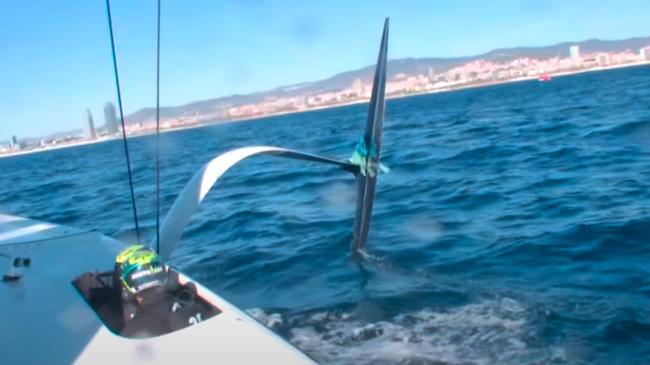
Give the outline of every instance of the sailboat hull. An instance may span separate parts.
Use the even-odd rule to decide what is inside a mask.
[[[8,268],[13,258],[29,258],[30,266],[21,268],[13,274],[22,275],[18,281],[0,282],[0,352],[5,364],[66,364],[70,363],[91,364],[115,363],[120,364],[174,363],[287,364],[314,364],[313,360],[233,305],[195,281],[197,294],[221,311],[209,319],[170,333],[154,337],[128,338],[112,332],[101,320],[71,282],[82,273],[100,271],[112,268],[115,255],[125,247],[124,243],[98,233],[7,215],[0,215],[0,267]],[[177,280],[183,284],[194,280],[180,272]]]

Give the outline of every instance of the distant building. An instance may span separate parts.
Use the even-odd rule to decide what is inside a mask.
[[[97,136],[92,115],[89,109],[86,109],[85,113],[86,125],[85,134],[87,138],[92,139],[96,139]]]
[[[435,80],[435,73],[433,67],[429,66],[427,70],[428,77],[430,82],[434,82]]]
[[[645,60],[646,60],[650,61],[650,47],[643,47],[645,48],[641,48],[639,51],[640,56]]]
[[[574,46],[570,46],[569,50],[570,58],[575,61],[579,61],[581,57],[580,54],[580,47],[577,45],[572,45]]]
[[[105,127],[108,134],[115,134],[119,132],[119,127],[116,113],[116,109],[114,103],[109,102],[104,105]]]
[[[599,66],[604,66],[609,65],[610,62],[609,58],[609,54],[605,53],[601,53],[597,55],[596,59]]]
[[[10,148],[14,150],[16,150],[20,149],[20,145],[16,136],[12,136],[11,139],[10,144]]]
[[[352,89],[356,95],[357,98],[360,98],[364,96],[364,86],[362,80],[359,78],[358,78],[354,80],[352,84]]]

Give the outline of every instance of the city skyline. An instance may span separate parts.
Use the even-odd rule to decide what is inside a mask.
[[[392,33],[390,58],[441,56],[448,57],[477,54],[499,47],[532,46],[592,38],[615,39],[647,35],[645,3],[638,1],[569,2],[501,0],[487,4],[464,1],[440,2],[412,1],[402,5],[384,1],[351,4],[340,1],[312,4],[298,2],[274,3],[262,0],[184,3],[163,2],[161,105],[182,105],[191,101],[270,89],[278,86],[322,79],[336,73],[365,66],[374,62],[379,32],[384,16],[392,17]],[[103,2],[72,1],[59,4],[40,3],[36,7],[28,1],[0,4],[0,43],[3,49],[0,68],[6,74],[0,89],[2,108],[0,135],[4,141],[11,135],[45,135],[54,131],[78,128],[78,112],[87,106],[97,113],[106,102],[115,99]],[[114,1],[114,19],[126,115],[153,102],[155,97],[155,3]],[[34,100],[38,100],[39,108],[32,108]]]
[[[437,73],[431,65],[421,72],[394,73],[387,81],[387,96],[396,96],[453,90],[459,88],[481,86],[535,77],[550,79],[549,75],[578,72],[630,65],[650,63],[650,37],[610,42],[606,42],[610,48],[625,50],[616,52],[608,52],[596,44],[601,41],[592,40],[573,44],[569,42],[565,53],[558,49],[559,45],[527,49],[529,55],[513,58],[507,55],[520,49],[505,49],[497,51],[497,58],[510,57],[508,62],[497,62],[486,59],[494,56],[495,51],[478,56]],[[229,102],[227,108],[212,106],[213,112],[192,112],[183,116],[162,116],[161,129],[170,129],[191,126],[203,123],[253,118],[281,113],[305,111],[315,108],[336,106],[369,100],[372,80],[366,79],[357,70],[342,73],[318,82],[326,82],[339,76],[355,74],[359,75],[343,87],[325,92],[315,92],[308,89],[317,83],[309,83],[298,86],[283,87],[261,93],[266,95],[252,103],[241,102],[247,95],[242,95],[239,101]],[[41,136],[36,138],[37,142],[15,143],[16,135],[12,136],[8,149],[0,145],[0,151],[5,153],[26,148],[44,148],[73,143],[80,140],[90,140],[114,136],[121,130],[114,103],[108,102],[103,106],[104,124],[96,130],[90,108],[85,108],[83,134],[57,132],[58,137]],[[144,121],[142,113],[152,108],[145,108],[127,117],[127,133],[150,133],[155,127],[155,122],[151,117]],[[566,53],[566,57],[556,56],[543,58],[530,56],[539,53],[548,55]],[[591,51],[581,52],[580,44],[586,44]],[[635,45],[639,47],[637,52],[631,49]],[[191,103],[204,103],[210,101],[204,100]],[[286,96],[286,90],[291,90],[290,96]],[[211,100],[216,102],[219,98]],[[393,60],[398,63],[403,61]]]
[[[521,54],[521,49],[504,49],[459,62],[449,64],[437,73],[431,65],[424,67],[420,64],[409,72],[404,67],[405,60],[394,60],[393,63],[402,63],[401,71],[394,72],[387,77],[386,92],[388,98],[456,90],[460,88],[486,86],[508,82],[528,80],[536,78],[542,82],[550,81],[552,77],[606,69],[639,65],[650,65],[650,37],[613,42],[590,41],[573,44],[565,44],[567,50],[562,50],[560,45],[527,49],[528,54]],[[199,101],[180,107],[174,107],[175,113],[165,112],[160,121],[162,130],[190,127],[208,123],[242,120],[286,113],[291,113],[369,101],[372,86],[371,79],[361,70],[344,72],[319,82],[281,88],[255,94],[239,96],[235,99],[223,98]],[[13,135],[9,146],[0,146],[0,154],[27,152],[115,138],[121,129],[117,121],[115,104],[109,102],[104,105],[104,126],[96,131],[90,109],[85,110],[86,129],[82,136],[71,133],[29,141],[20,141]],[[156,130],[156,120],[151,114],[151,108],[146,108],[126,117],[126,133],[131,134],[149,134]],[[344,75],[348,83],[338,81],[339,89],[331,89],[331,84],[324,90],[321,85]],[[192,105],[202,105],[201,111],[188,109]],[[586,45],[586,53],[582,50],[581,45]]]

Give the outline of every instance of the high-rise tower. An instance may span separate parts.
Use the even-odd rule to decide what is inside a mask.
[[[96,132],[92,115],[89,109],[86,109],[85,114],[86,124],[86,128],[85,133],[87,138],[92,139],[96,139]]]
[[[112,102],[107,102],[104,107],[105,125],[106,130],[108,134],[114,134],[118,133],[119,129],[115,106]]]

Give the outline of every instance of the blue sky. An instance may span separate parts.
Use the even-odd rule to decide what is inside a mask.
[[[161,105],[178,105],[202,99],[263,90],[279,86],[325,78],[337,73],[372,64],[375,60],[384,16],[392,18],[389,58],[472,55],[502,47],[543,45],[591,38],[614,39],[650,35],[649,21],[650,5],[647,1],[517,0],[468,1],[464,0],[287,1],[243,0],[163,0]],[[104,0],[22,0],[0,2],[0,141],[13,136],[38,136],[57,131],[83,127],[83,111],[87,106],[93,112],[97,124],[103,124],[102,105],[116,99],[112,70]],[[112,5],[125,109],[127,114],[142,107],[155,105],[155,0],[113,0]]]

